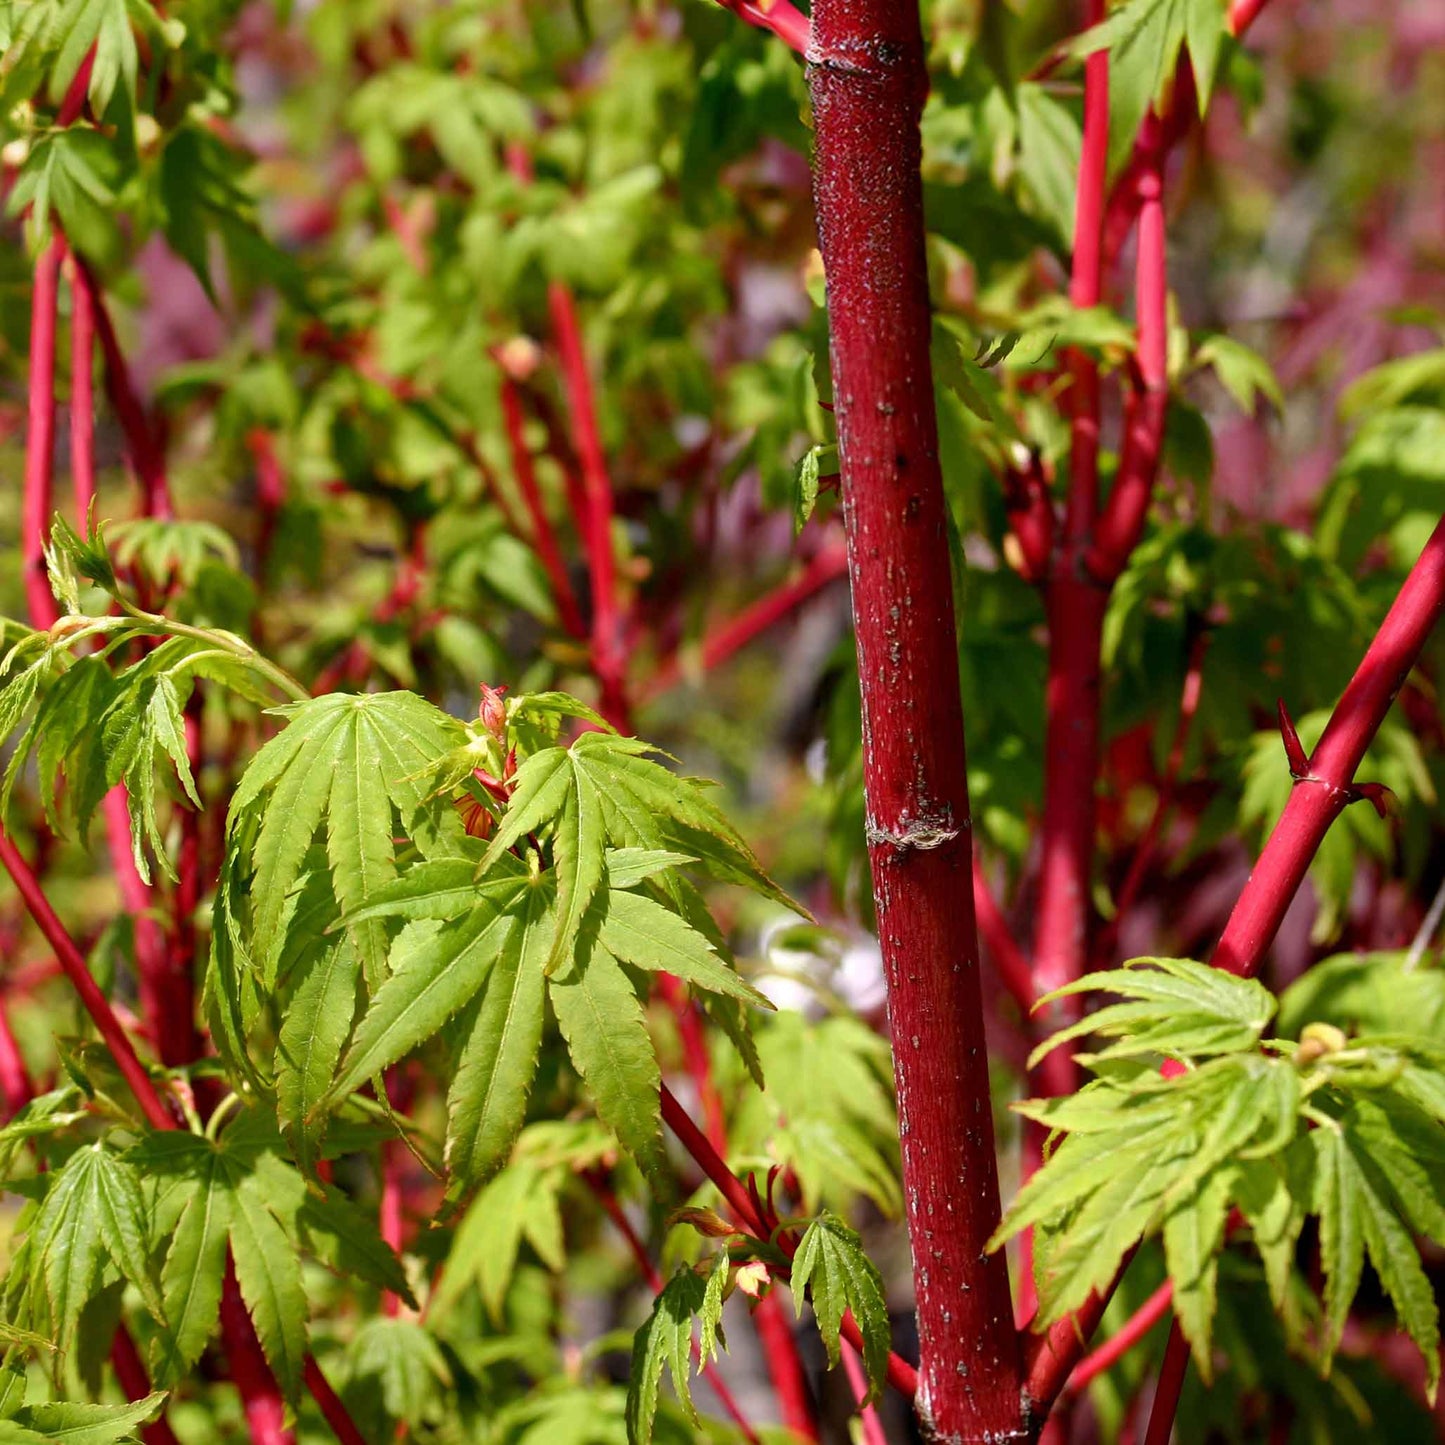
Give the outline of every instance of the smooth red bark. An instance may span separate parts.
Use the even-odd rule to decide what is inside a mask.
[[[1022,1437],[1019,1362],[1004,1258],[983,1252],[1000,1210],[972,894],[971,836],[950,560],[930,364],[931,319],[924,248],[919,122],[927,81],[917,6],[882,0],[817,0],[808,57],[815,130],[815,200],[827,286],[834,401],[862,696],[866,828],[888,995],[900,1121],[904,1194],[912,1248],[920,1353],[917,1412],[934,1439],[1004,1441]]]

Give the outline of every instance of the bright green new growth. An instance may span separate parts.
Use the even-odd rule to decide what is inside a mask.
[[[760,1007],[771,1005],[734,970],[695,887],[677,869],[689,865],[781,900],[753,855],[701,787],[653,762],[645,744],[606,732],[585,732],[568,748],[554,742],[561,719],[591,711],[557,694],[511,699],[505,746],[478,724],[467,727],[408,692],[324,697],[275,710],[287,726],[254,757],[235,794],[228,822],[231,853],[217,899],[210,1009],[220,1046],[260,1091],[274,1096],[280,1123],[305,1168],[312,1167],[329,1118],[382,1072],[444,1033],[456,1051],[443,1156],[453,1199],[470,1192],[505,1164],[524,1122],[549,1006],[599,1115],[651,1177],[663,1175],[658,1066],[644,1014],[647,974],[665,972],[704,993]],[[490,798],[471,775],[476,767],[500,773],[511,749],[526,750],[486,848],[465,834],[453,800]],[[274,1045],[267,999],[283,1001]]]
[[[1277,1003],[1263,986],[1187,960],[1142,959],[1121,970],[1093,975],[1061,992],[1104,992],[1123,998],[1059,1033],[1038,1052],[1091,1032],[1113,1041],[1096,1053],[1079,1056],[1097,1075],[1078,1095],[1017,1105],[1019,1112],[1053,1130],[1057,1146],[1017,1198],[991,1243],[994,1248],[1033,1225],[1040,1328],[1064,1317],[1112,1278],[1131,1249],[1144,1237],[1161,1235],[1177,1316],[1202,1375],[1210,1378],[1219,1258],[1236,1208],[1260,1255],[1274,1304],[1301,1350],[1307,1347],[1296,1311],[1285,1308],[1305,1219],[1317,1218],[1325,1316],[1317,1363],[1326,1370],[1337,1347],[1368,1257],[1401,1322],[1423,1355],[1432,1397],[1440,1376],[1438,1312],[1413,1235],[1445,1242],[1445,1092],[1440,1085],[1445,1049],[1427,1030],[1445,1000],[1445,976],[1421,973],[1414,1003],[1431,1005],[1416,1013],[1380,1007],[1381,994],[1334,990],[1346,1007],[1331,1020],[1328,982],[1310,974],[1283,1001],[1284,1013],[1301,1024],[1299,1039],[1262,1039]],[[1377,1030],[1346,1036],[1365,1011]],[[1173,1059],[1183,1072],[1161,1075],[1159,1059]],[[1336,961],[1358,974],[1359,960]]]

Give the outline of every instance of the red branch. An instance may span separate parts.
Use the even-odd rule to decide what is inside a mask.
[[[973,897],[980,935],[987,948],[1002,983],[1027,1016],[1035,1000],[1031,972],[993,895],[983,871],[981,859],[975,849],[973,860]]]
[[[919,121],[928,82],[917,6],[889,0],[821,0],[814,6],[809,75],[815,127],[815,203],[828,292],[831,354],[862,702],[866,830],[887,986],[921,1357],[917,1407],[927,1433],[958,1440],[1022,1438],[1020,1371],[1005,1257],[983,1250],[1000,1212],[971,880],[971,828],[947,526],[932,389]]]
[[[1090,572],[1102,583],[1117,579],[1143,532],[1158,469],[1168,398],[1167,353],[1167,280],[1163,177],[1164,147],[1163,125],[1156,113],[1150,110],[1141,128],[1138,151],[1141,157],[1139,231],[1136,277],[1138,344],[1137,354],[1138,384],[1131,389],[1126,411],[1124,440],[1117,479],[1085,562]]]
[[[1071,415],[1070,471],[1063,546],[1046,589],[1049,636],[1044,796],[1038,909],[1034,948],[1034,983],[1040,994],[1062,986],[1082,974],[1087,959],[1090,879],[1096,828],[1095,784],[1099,757],[1099,648],[1106,598],[1081,568],[1097,511],[1100,432],[1100,387],[1097,361],[1081,351],[1066,355]],[[1069,299],[1079,309],[1097,305],[1102,297],[1102,241],[1109,134],[1109,67],[1107,51],[1097,51],[1085,60],[1084,123]],[[1070,1050],[1056,1049],[1046,1058],[1039,1085],[1049,1094],[1070,1093],[1077,1079]],[[1039,1027],[1048,1030],[1074,1016],[1079,1006],[1071,1001],[1040,1018]],[[1103,0],[1087,0],[1086,24],[1097,24],[1103,17]]]
[[[810,20],[787,0],[719,0],[720,4],[752,25],[768,30],[782,40],[801,56],[807,54],[810,32]]]
[[[1229,918],[1213,958],[1214,965],[1245,976],[1256,972],[1331,823],[1358,794],[1352,786],[1354,773],[1445,607],[1445,523],[1442,519],[1421,553],[1336,707],[1310,761],[1310,775],[1296,783],[1290,799]],[[1077,1313],[1027,1340],[1025,1390],[1036,1417],[1046,1412],[1083,1353],[1113,1291],[1114,1284],[1092,1296]]]
[[[120,426],[132,467],[142,488],[143,511],[146,516],[169,519],[173,514],[161,442],[140,401],[102,295],[91,268],[80,256],[75,257],[75,273],[78,289],[84,289],[94,313],[97,334],[102,352],[104,389]]]
[[[79,524],[84,527],[95,495],[96,483],[93,380],[96,324],[93,298],[88,288],[76,280],[76,268],[73,257],[70,272],[72,281],[70,434],[71,438],[71,465],[74,505]]]
[[[1443,520],[1432,534],[1335,709],[1310,760],[1310,776],[1296,782],[1287,805],[1230,916],[1213,958],[1215,965],[1237,974],[1252,975],[1258,968],[1328,828],[1352,799],[1354,773],[1445,607],[1445,524]]]
[[[566,285],[554,280],[548,290],[550,310],[573,424],[574,440],[580,460],[587,503],[586,535],[591,586],[593,667],[601,689],[601,712],[619,729],[629,731],[620,621],[612,540],[613,492],[598,425],[594,390],[583,348],[574,298]]]
[[[1066,1387],[1072,1394],[1081,1391],[1093,1379],[1109,1370],[1145,1337],[1170,1310],[1173,1297],[1173,1283],[1167,1279],[1125,1323],[1101,1346],[1082,1359],[1069,1376]]]
[[[1176,1318],[1172,1324],[1152,1404],[1144,1445],[1169,1445],[1178,1404],[1189,1360],[1189,1347]]]
[[[61,263],[66,251],[64,239],[57,233],[36,262],[32,299],[29,357],[29,391],[22,522],[22,561],[27,602],[32,624],[46,630],[58,619],[58,609],[49,584],[44,555],[53,507],[53,468],[56,410],[54,381],[58,287]]]
[[[715,669],[847,571],[847,551],[843,546],[824,548],[795,576],[755,601],[730,620],[705,634],[699,651],[698,663],[704,672]],[[644,697],[649,700],[677,685],[685,671],[684,662],[675,654],[659,667],[644,689]]]
[[[654,1295],[661,1294],[665,1283],[641,1240],[604,1177],[588,1171],[583,1177],[626,1244],[643,1278]],[[700,1361],[700,1353],[697,1343],[692,1341],[692,1357],[701,1364],[701,1372],[713,1389],[727,1414],[737,1425],[751,1445],[760,1445],[758,1437],[714,1364]]]
[[[510,378],[504,375],[500,384],[499,394],[514,475],[531,519],[534,545],[551,582],[560,620],[565,629],[576,638],[586,636],[586,629],[538,485],[531,452],[526,442],[525,421],[517,388]]]
[[[761,1209],[750,1192],[731,1170],[665,1084],[660,1089],[663,1120],[674,1133],[689,1155],[718,1190],[745,1229],[759,1239],[768,1240],[772,1232]],[[891,1351],[886,1369],[889,1383],[912,1398],[918,1390],[918,1376],[912,1365]],[[842,1320],[842,1333],[854,1346],[862,1347],[862,1334],[850,1311]],[[782,1232],[774,1242],[788,1255],[797,1244],[788,1234]]]

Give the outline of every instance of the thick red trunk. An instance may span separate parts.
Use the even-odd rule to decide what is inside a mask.
[[[948,539],[933,397],[918,124],[927,79],[917,7],[888,0],[817,0],[808,55],[816,137],[815,194],[827,282],[834,393],[862,694],[867,833],[889,1003],[899,1101],[904,1191],[912,1246],[920,1351],[918,1411],[932,1438],[958,1442],[1022,1438],[1019,1360],[1003,1256],[983,1252],[1000,1210],[972,896],[970,824]]]

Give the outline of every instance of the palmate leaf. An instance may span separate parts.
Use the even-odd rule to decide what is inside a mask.
[[[1315,1189],[1313,1202],[1320,1223],[1320,1258],[1325,1277],[1324,1296],[1326,1316],[1325,1357],[1327,1362],[1337,1347],[1358,1287],[1366,1254],[1394,1306],[1401,1325],[1419,1348],[1426,1364],[1428,1393],[1433,1401],[1440,1377],[1440,1341],[1438,1311],[1432,1286],[1421,1265],[1416,1245],[1392,1203],[1390,1186],[1353,1130],[1322,1125],[1311,1135],[1315,1150]]]
[[[631,1445],[650,1445],[654,1434],[663,1369],[670,1373],[677,1396],[691,1421],[700,1422],[691,1394],[690,1381],[693,1364],[694,1323],[701,1326],[697,1357],[700,1366],[716,1356],[721,1311],[728,1275],[728,1257],[724,1252],[713,1259],[704,1272],[682,1265],[662,1290],[647,1321],[635,1332],[626,1409],[627,1437]]]
[[[796,1310],[801,1315],[804,1290],[808,1291],[830,1364],[836,1369],[840,1354],[840,1326],[845,1309],[852,1311],[864,1338],[863,1358],[869,1381],[869,1401],[876,1401],[881,1396],[891,1344],[887,1309],[881,1274],[864,1251],[858,1234],[832,1214],[825,1213],[808,1226],[793,1259],[791,1285]]]
[[[377,988],[384,976],[387,941],[384,923],[362,910],[395,877],[393,812],[425,856],[462,834],[452,809],[430,805],[422,777],[429,765],[459,743],[461,725],[411,693],[399,692],[356,696],[332,695],[275,710],[288,725],[252,758],[232,802],[228,828],[234,841],[247,836],[247,824],[253,822],[250,936],[262,942],[254,952],[263,977],[271,982],[284,931],[280,926],[289,896],[318,831],[323,828],[336,898],[348,916],[348,931],[360,956],[369,985]]]
[[[411,1296],[399,1265],[377,1234],[375,1225],[330,1188],[313,1195],[296,1169],[282,1158],[280,1138],[264,1116],[255,1111],[232,1120],[218,1144],[190,1133],[152,1133],[128,1156],[156,1190],[153,1239],[166,1248],[160,1281],[167,1322],[151,1353],[156,1379],[170,1381],[189,1371],[215,1333],[228,1256],[233,1262],[240,1291],[267,1359],[290,1400],[298,1397],[306,1346],[307,1301],[302,1282],[300,1253],[303,1248],[328,1264]]]
[[[547,748],[533,754],[518,769],[509,806],[488,846],[484,868],[538,829],[554,827],[553,858],[561,923],[548,960],[553,971],[576,945],[586,911],[603,882],[606,847],[674,852],[689,856],[719,879],[739,883],[786,904],[790,901],[768,878],[741,837],[695,781],[678,777],[646,756],[655,750],[638,740],[595,731],[583,735],[569,748]]]
[[[576,958],[564,972],[552,978],[548,994],[574,1066],[587,1085],[598,1114],[658,1188],[667,1188],[666,1162],[661,1137],[660,1070],[633,982],[613,955],[600,943],[593,945],[584,961]]]
[[[1248,1048],[1256,1043],[1277,1009],[1272,994],[1255,980],[1239,978],[1191,960],[1146,957],[1132,960],[1122,969],[1093,973],[1055,992],[1040,1004],[1065,996],[1096,992],[1115,993],[1130,1001],[1107,1007],[1054,1034],[1030,1054],[1029,1068],[1065,1042],[1091,1033],[1118,1040],[1091,1057],[1100,1061],[1163,1053],[1175,1058],[1203,1057]]]
[[[449,1093],[445,1159],[454,1194],[490,1178],[505,1162],[522,1128],[542,1038],[546,986],[544,972],[556,926],[545,889],[528,889],[514,947],[501,952],[485,982],[481,996],[470,1007],[460,1054]]]
[[[522,1241],[528,1242],[547,1266],[560,1273],[565,1264],[559,1194],[570,1172],[563,1166],[545,1167],[523,1157],[493,1179],[475,1198],[458,1228],[433,1305],[440,1312],[456,1303],[469,1289],[476,1287],[491,1318],[500,1324],[507,1290],[511,1284]]]
[[[70,1347],[83,1308],[100,1287],[102,1261],[107,1259],[138,1289],[145,1304],[159,1323],[166,1319],[162,1295],[148,1258],[149,1215],[135,1169],[101,1141],[79,1149],[53,1177],[29,1232],[39,1283],[42,1278],[55,1340],[62,1349]]]
[[[395,942],[389,958],[390,973],[370,1002],[331,1086],[315,1109],[327,1109],[427,1040],[476,995],[499,958],[519,948],[522,931],[518,909],[526,904],[527,894],[540,886],[530,878],[509,873],[476,886],[474,906],[467,914],[443,923],[424,918],[407,924]]]

